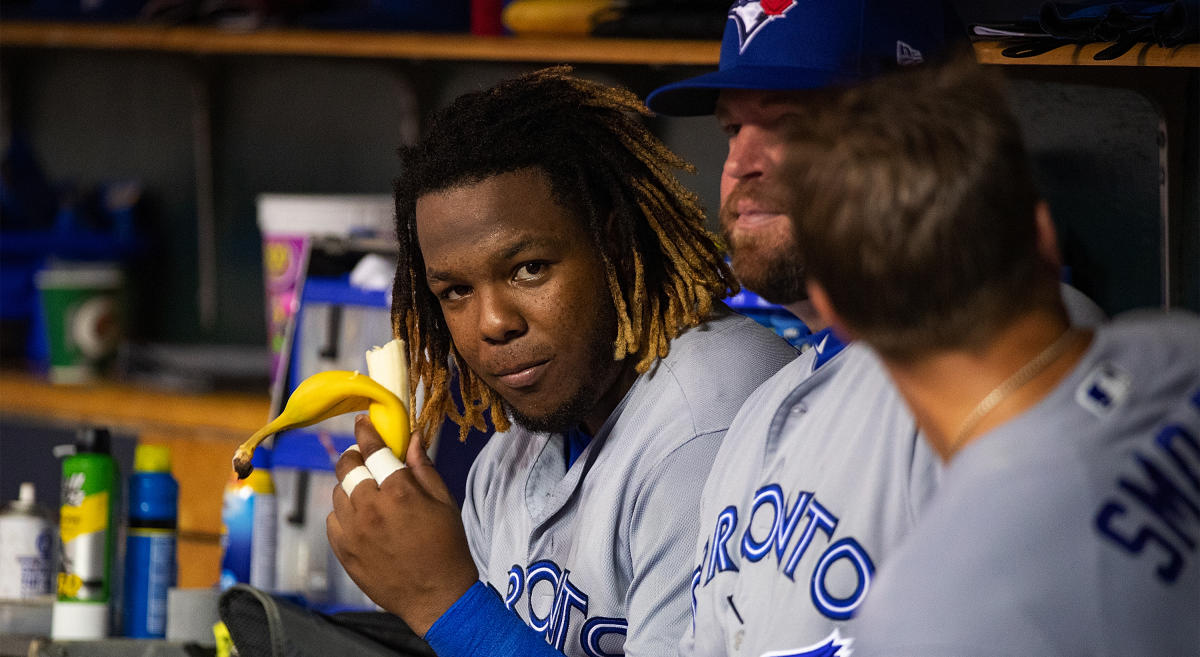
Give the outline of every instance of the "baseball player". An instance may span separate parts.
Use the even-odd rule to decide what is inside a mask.
[[[1037,195],[1016,123],[997,84],[966,58],[943,66],[913,70],[879,79],[810,112],[787,167],[808,279],[811,300],[827,321],[874,347],[937,455],[947,463],[940,484],[911,533],[880,567],[869,597],[849,632],[855,657],[875,655],[937,657],[1163,655],[1200,655],[1200,365],[1200,319],[1189,314],[1124,317],[1090,331],[1071,326],[1058,292],[1055,234],[1047,205]]]
[[[704,489],[691,588],[694,621],[679,645],[682,655],[848,655],[853,640],[842,627],[868,596],[877,568],[911,529],[938,480],[938,459],[918,437],[916,424],[876,357],[864,346],[843,343],[814,310],[806,291],[805,262],[799,255],[792,214],[785,207],[790,183],[780,167],[790,149],[789,136],[810,110],[879,75],[938,57],[945,51],[954,25],[938,1],[809,3],[738,0],[730,9],[717,72],[666,86],[647,97],[649,109],[669,115],[715,114],[730,143],[721,179],[721,225],[732,254],[732,265],[743,285],[796,314],[812,329],[811,348],[755,392],[736,417]],[[1075,290],[1063,289],[1076,321],[1087,325],[1103,318],[1097,307]]]
[[[732,313],[719,302],[737,286],[694,198],[669,171],[684,164],[644,128],[637,114],[645,111],[637,96],[549,69],[461,97],[437,114],[419,144],[402,150],[403,177],[397,183],[397,217],[400,252],[392,315],[411,348],[413,383],[429,391],[416,423],[427,433],[447,416],[468,427],[490,418],[499,429],[472,466],[461,516],[417,445],[409,450],[410,467],[383,477],[361,475],[382,446],[368,421],[358,422],[359,450],[344,454],[337,468],[344,487],[336,490],[328,529],[332,546],[354,580],[381,606],[401,617],[441,655],[659,655],[672,652],[690,617],[688,586],[701,483],[739,406],[753,389],[797,356],[795,350],[763,326]],[[457,409],[444,389],[450,367],[459,372],[465,406]]]

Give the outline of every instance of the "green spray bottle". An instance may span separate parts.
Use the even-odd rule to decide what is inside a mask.
[[[88,639],[105,637],[108,633],[113,560],[116,529],[115,521],[120,482],[115,461],[111,455],[111,436],[106,428],[87,428],[78,434],[75,444],[75,453],[64,459],[62,469],[62,501],[60,523],[62,558],[58,582],[58,596],[53,610],[51,635],[57,639]]]

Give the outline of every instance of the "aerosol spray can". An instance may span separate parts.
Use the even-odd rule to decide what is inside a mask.
[[[176,538],[178,499],[178,485],[171,473],[170,452],[165,445],[138,445],[135,452],[134,471],[129,480],[129,509],[125,556],[123,605],[124,635],[136,638],[165,638],[167,623],[168,590],[176,584]]]
[[[102,638],[108,635],[109,606],[112,583],[112,567],[115,538],[116,499],[119,494],[119,480],[115,462],[111,455],[111,437],[106,429],[92,428],[81,431],[76,441],[75,454],[63,459],[62,502],[60,521],[62,560],[58,581],[58,597],[53,610],[51,637],[58,639],[85,639]]]
[[[54,554],[55,540],[53,523],[50,512],[37,505],[34,483],[25,482],[20,485],[18,499],[0,508],[0,599],[28,599],[46,596],[53,594]]]

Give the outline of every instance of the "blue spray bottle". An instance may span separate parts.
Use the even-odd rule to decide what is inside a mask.
[[[123,609],[125,635],[137,638],[165,638],[167,619],[168,589],[175,586],[177,573],[176,548],[178,485],[170,472],[170,454],[167,446],[139,445],[135,452],[134,471],[129,480],[129,520],[126,548],[124,600]]]

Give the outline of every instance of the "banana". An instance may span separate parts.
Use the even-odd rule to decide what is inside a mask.
[[[367,411],[371,421],[386,445],[403,461],[405,457],[410,435],[409,415],[405,403],[393,390],[406,391],[407,370],[403,340],[394,340],[383,348],[375,348],[368,352],[368,366],[375,378],[352,371],[335,370],[316,373],[306,379],[293,391],[279,416],[257,431],[237,449],[232,464],[239,478],[245,478],[253,469],[251,459],[254,451],[265,438],[280,431],[307,426],[344,413]]]

